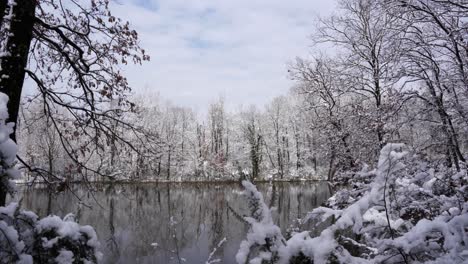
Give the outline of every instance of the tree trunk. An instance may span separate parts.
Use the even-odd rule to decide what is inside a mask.
[[[22,90],[25,74],[32,35],[35,13],[36,1],[26,0],[16,0],[16,4],[12,11],[13,17],[10,24],[10,30],[8,38],[6,42],[5,50],[9,55],[1,58],[0,67],[0,92],[4,93],[9,97],[8,108],[9,117],[8,122],[16,122],[18,115]],[[5,205],[7,191],[6,186],[1,186],[8,181],[2,180],[0,183],[0,206]],[[1,0],[0,11],[5,11],[6,5],[6,0]],[[15,129],[10,137],[16,142]],[[3,24],[3,12],[1,21]]]
[[[161,158],[158,159],[157,174],[159,178],[161,171]]]
[[[296,131],[295,135],[296,151],[296,170],[299,170],[301,167],[301,161],[300,148],[299,135]]]
[[[3,21],[7,7],[8,0],[0,0],[0,28],[3,28]]]
[[[452,121],[450,116],[447,112],[444,103],[442,99],[442,95],[437,95],[433,84],[428,81],[426,83],[429,91],[432,97],[432,99],[436,107],[436,110],[439,115],[442,124],[441,128],[447,138],[448,146],[449,150],[447,153],[453,157],[453,163],[458,171],[460,171],[459,161],[466,162],[460,150],[457,134],[453,126]]]
[[[331,154],[329,164],[329,168],[327,177],[327,181],[332,182],[333,180],[336,169],[335,165],[336,153],[336,149],[334,145],[332,143],[331,145],[331,151],[330,149]],[[331,140],[330,142],[332,142]]]
[[[169,182],[170,178],[170,175],[171,171],[170,173],[171,161],[171,149],[169,149],[168,153],[167,168],[167,179]]]
[[[36,1],[26,0],[17,0],[13,10],[13,17],[11,22],[9,36],[6,45],[6,51],[10,54],[1,59],[0,91],[8,95],[9,99],[8,106],[9,122],[16,122],[17,120],[19,110],[21,94],[25,75],[25,69],[27,65],[28,55],[32,38],[32,33],[34,22]],[[11,138],[16,141],[15,133],[12,133]]]
[[[279,170],[280,178],[283,179],[284,171],[283,169],[282,154],[280,147],[278,145],[277,152],[277,158],[278,166]]]
[[[48,180],[50,183],[53,179],[53,155],[52,150],[53,150],[49,145],[48,150],[48,165],[49,167]]]

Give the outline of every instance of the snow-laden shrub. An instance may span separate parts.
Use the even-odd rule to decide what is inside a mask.
[[[249,231],[245,240],[241,242],[239,251],[236,256],[236,261],[239,263],[245,263],[260,264],[265,262],[272,263],[278,259],[279,249],[285,246],[285,240],[282,235],[280,228],[273,223],[273,221],[270,210],[264,201],[263,196],[256,188],[253,184],[247,181],[243,181],[242,184],[245,189],[244,194],[247,198],[249,208],[251,213],[251,217],[245,217],[246,222],[250,225]]]
[[[14,141],[10,139],[10,135],[13,131],[14,123],[8,123],[4,122],[8,119],[8,111],[7,106],[8,98],[5,94],[0,92],[0,189],[5,192],[12,193],[14,190],[14,185],[13,180],[18,178],[20,176],[19,171],[14,168],[16,160],[17,146]]]
[[[99,244],[96,234],[93,228],[89,226],[81,226],[73,220],[72,214],[62,219],[56,216],[50,216],[40,219],[33,212],[21,210],[17,203],[11,203],[4,207],[0,207],[0,263],[4,264],[17,263],[97,263],[100,255],[97,249]],[[12,194],[14,190],[13,180],[18,176],[19,172],[14,168],[17,149],[16,144],[9,138],[13,130],[13,123],[5,123],[8,117],[7,108],[8,97],[0,92],[0,187]]]
[[[68,215],[62,219],[57,216],[50,216],[40,219],[32,212],[24,210],[20,210],[17,203],[11,203],[5,207],[0,207],[0,263],[96,263],[100,257],[100,253],[97,249],[99,244],[95,231],[91,226],[81,226],[75,222],[72,215]]]
[[[440,167],[432,168],[431,164],[405,152],[403,144],[389,144],[382,149],[376,170],[366,168],[347,179],[347,187],[340,190],[328,200],[327,206],[317,208],[308,214],[307,219],[313,219],[319,223],[332,220],[332,224],[327,227],[317,237],[312,237],[309,231],[295,232],[284,244],[278,243],[274,251],[276,258],[262,263],[433,263],[466,263],[468,258],[468,194],[466,184],[468,180],[466,169],[458,172],[448,168]],[[252,229],[247,237],[262,237],[262,233]],[[269,210],[264,204],[259,207]],[[280,238],[280,233],[274,235]],[[260,198],[257,202],[264,202]]]

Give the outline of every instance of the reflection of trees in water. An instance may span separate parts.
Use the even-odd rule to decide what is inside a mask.
[[[211,237],[210,241],[209,248],[215,248],[219,242],[224,238],[223,222],[223,217],[227,211],[225,207],[225,199],[223,189],[219,188],[214,188],[214,210],[211,211],[212,215],[212,227]],[[218,254],[223,250],[223,246],[221,244],[221,248],[218,249]],[[230,221],[227,218],[226,221]]]
[[[223,263],[233,263],[235,254],[247,229],[242,220],[238,219],[228,205],[241,216],[247,214],[247,207],[238,184],[130,184],[98,187],[93,197],[101,204],[102,208],[96,205],[92,198],[86,195],[86,190],[76,186],[74,192],[88,204],[92,204],[92,208],[83,207],[79,218],[81,224],[89,224],[95,227],[101,242],[102,251],[105,255],[106,263],[179,263],[175,250],[179,251],[179,256],[185,258],[190,262],[203,263],[216,245],[226,236],[227,240],[216,252],[216,258],[220,258]],[[295,183],[275,183],[274,185],[266,184],[259,184],[259,190],[263,193],[268,204],[277,208],[274,214],[274,220],[284,231],[296,218],[301,217],[328,198],[329,192],[327,184]],[[51,195],[46,189],[35,189],[24,192],[23,204],[25,208],[33,209],[45,216],[48,207],[51,212],[63,216],[67,212],[78,212],[78,200],[72,193],[68,192]],[[171,228],[171,215],[176,224]],[[158,242],[158,247],[150,245]]]
[[[105,192],[109,206],[109,215],[108,219],[109,227],[109,233],[110,233],[109,237],[105,240],[106,242],[106,247],[113,253],[111,254],[115,256],[118,258],[120,254],[119,246],[116,240],[115,234],[114,215],[114,197],[115,196],[111,195],[115,193],[114,185],[109,185],[105,190]]]

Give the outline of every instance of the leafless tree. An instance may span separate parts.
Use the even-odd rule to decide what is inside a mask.
[[[374,103],[367,113],[369,125],[374,131],[381,148],[388,140],[388,133],[385,129],[386,120],[383,112],[386,107],[385,95],[392,89],[399,78],[398,73],[398,60],[400,56],[401,48],[400,37],[402,24],[397,22],[396,18],[385,12],[384,8],[378,1],[368,0],[340,0],[339,7],[341,12],[337,15],[321,20],[317,32],[313,36],[313,41],[317,43],[330,43],[341,49],[340,56],[342,67],[341,75],[346,75],[352,92],[371,99]]]
[[[110,10],[108,0],[96,0],[85,3],[73,0],[40,0],[36,1],[18,0],[13,5],[5,4],[4,0],[0,6],[2,54],[0,64],[0,91],[9,96],[8,110],[10,121],[16,122],[22,98],[23,83],[26,76],[35,84],[36,92],[26,96],[26,103],[40,99],[44,101],[44,109],[52,127],[57,131],[60,141],[68,156],[75,162],[77,171],[89,170],[94,173],[101,173],[83,163],[83,156],[103,148],[107,138],[114,138],[130,145],[121,135],[115,133],[114,124],[124,127],[135,133],[139,133],[132,125],[117,118],[122,112],[134,110],[134,104],[127,99],[130,88],[127,81],[118,68],[118,64],[128,62],[139,63],[150,58],[139,46],[137,32],[130,28],[129,23],[113,16]],[[57,112],[67,112],[73,126],[64,125],[63,116],[56,116]],[[81,138],[82,145],[74,147],[71,141],[77,137]],[[4,203],[5,193],[1,187],[0,204]],[[112,99],[117,103],[113,106],[109,106]]]

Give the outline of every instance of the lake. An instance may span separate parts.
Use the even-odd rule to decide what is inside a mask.
[[[23,208],[35,211],[41,217],[50,214],[55,214],[62,217],[70,212],[74,213],[79,223],[83,225],[93,225],[101,242],[101,251],[104,255],[103,263],[205,263],[211,251],[222,239],[227,239],[216,252],[215,257],[223,263],[235,263],[235,257],[240,243],[245,237],[248,227],[238,217],[248,214],[246,199],[242,195],[242,189],[239,183],[158,183],[156,184],[102,184],[97,186],[93,192],[81,185],[73,185],[72,190],[54,194],[50,193],[47,189],[38,187],[22,188],[15,200],[22,196],[23,200],[22,204]],[[273,183],[260,183],[256,186],[263,194],[268,205],[275,207],[273,214],[275,222],[285,233],[288,229],[297,225],[297,219],[302,217],[325,201],[331,194],[326,182],[279,182]],[[321,230],[314,229],[313,223],[307,223],[304,227],[317,233]]]

